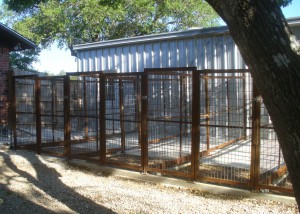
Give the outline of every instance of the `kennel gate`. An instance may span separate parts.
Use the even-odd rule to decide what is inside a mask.
[[[247,70],[212,70],[198,71],[194,68],[169,68],[165,69],[147,69],[141,73],[129,73],[123,74],[98,72],[78,73],[70,73],[66,76],[53,78],[44,78],[33,76],[14,77],[13,115],[15,115],[13,124],[15,149],[22,147],[69,158],[78,158],[114,166],[142,171],[150,173],[184,177],[189,179],[240,186],[255,189],[265,188],[286,192],[292,192],[288,174],[268,113],[252,87],[252,80]]]

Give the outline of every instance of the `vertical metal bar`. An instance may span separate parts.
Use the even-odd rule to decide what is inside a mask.
[[[160,94],[160,98],[162,98],[163,108],[163,115],[164,119],[167,115],[166,114],[166,109],[167,107],[166,103],[166,99],[168,99],[168,97],[164,95],[170,93],[171,92],[167,91],[168,93],[165,93],[166,86],[165,85],[165,81],[163,80],[162,83],[162,93]],[[163,131],[163,136],[161,137],[166,138],[167,136],[166,134],[168,133],[167,128],[167,124],[166,126],[167,122],[165,120],[163,123],[164,130]],[[167,86],[167,90],[169,89]],[[163,79],[164,79],[165,78],[161,78]],[[169,82],[168,80],[167,83]]]
[[[7,119],[8,129],[10,130],[6,130],[10,133],[8,133],[10,136],[10,146],[12,149],[13,145],[12,143],[13,135],[13,123],[12,125],[13,119],[12,109],[13,101],[13,82],[12,75],[13,77],[13,72],[14,71],[10,70],[8,72],[8,104],[9,106],[7,110]]]
[[[243,97],[243,115],[244,113],[243,122],[243,135],[245,138],[246,140],[247,132],[247,106],[246,108],[247,104],[247,102],[246,98],[247,100],[246,83],[246,75],[245,73],[241,74],[243,75],[243,92],[244,90]]]
[[[180,158],[182,155],[182,138],[183,133],[182,129],[183,121],[182,117],[183,117],[182,113],[183,107],[183,77],[184,76],[180,75],[180,96],[179,100],[180,104]]]
[[[229,78],[226,78],[226,89],[227,105],[227,135],[229,138],[229,140],[231,136],[230,131],[230,124],[231,126],[230,122],[231,124],[230,115],[231,111],[230,106],[230,99],[229,84]]]
[[[142,139],[141,146],[141,161],[142,169],[144,172],[145,173],[147,172],[148,164],[148,73],[145,69],[145,71],[142,75],[141,80],[141,86],[142,84],[141,90],[141,94],[142,98],[141,103],[141,141]]]
[[[83,105],[84,115],[84,125],[85,139],[88,139],[88,131],[89,133],[88,126],[88,122],[87,107],[87,99],[86,86],[87,82],[86,84],[86,78],[84,75],[83,80],[83,103],[84,107]]]
[[[105,164],[106,156],[106,117],[105,119],[106,111],[106,90],[105,92],[106,86],[105,88],[106,78],[105,76],[102,72],[100,75],[100,118],[99,116],[100,122],[99,121],[100,125],[100,164],[104,165]]]
[[[64,154],[69,160],[71,157],[71,127],[70,108],[70,76],[68,75],[67,74],[64,78],[64,137],[65,141],[64,148]]]
[[[138,75],[136,81],[135,85],[136,101],[136,119],[138,126],[138,142],[139,146],[141,146],[142,138],[141,121],[141,75]]]
[[[200,119],[200,76],[197,70],[193,70],[192,77],[192,149],[191,147],[192,156],[191,165],[192,169],[191,173],[192,173],[191,177],[195,180],[198,175],[199,171],[199,154],[200,134],[200,126],[199,128]]]
[[[95,110],[96,118],[96,151],[99,151],[99,135],[100,137],[99,128],[99,111],[98,107],[99,105],[98,103],[99,101],[100,103],[98,95],[99,97],[98,91],[99,93],[98,89],[99,90],[98,84],[100,84],[100,78],[98,78],[100,77],[96,78],[95,93],[96,93],[95,96],[95,103],[96,107],[95,105],[96,112]]]
[[[205,100],[206,122],[206,144],[207,148],[205,149],[209,150],[210,148],[210,102],[209,97],[208,80],[208,74],[206,74],[204,78],[205,82]]]
[[[54,116],[55,100],[54,79],[51,79],[51,100],[52,98],[51,107],[51,117],[52,125],[51,123],[52,128],[51,126],[52,130],[52,141],[54,144],[55,138],[54,136],[55,132],[55,121]]]
[[[115,90],[115,81],[112,77],[111,79],[107,79],[107,89],[109,89],[111,90],[108,90],[109,96],[111,96],[111,102],[112,118],[112,134],[115,134],[115,110],[114,106],[115,94],[114,96]]]
[[[12,103],[11,107],[12,115],[12,121],[13,137],[13,144],[11,145],[11,149],[16,149],[17,147],[17,140],[16,119],[17,115],[16,110],[16,81],[17,81],[15,77],[13,75],[12,80]]]
[[[250,182],[253,189],[254,190],[258,190],[260,171],[260,122],[261,106],[261,102],[259,93],[254,83],[253,85],[253,91],[252,112],[252,132],[251,153],[251,157],[250,178]]]
[[[41,103],[40,97],[41,99],[40,83],[40,79],[37,77],[35,77],[35,106],[36,124],[36,132],[37,150],[37,154],[40,154],[41,152],[41,108],[40,101]]]
[[[120,120],[121,137],[121,148],[122,154],[125,150],[125,132],[124,115],[124,104],[123,87],[123,83],[122,79],[119,79],[119,102]]]

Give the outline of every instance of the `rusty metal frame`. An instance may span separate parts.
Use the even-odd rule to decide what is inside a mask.
[[[246,81],[246,74],[250,71],[245,69],[215,70],[208,69],[199,71],[194,67],[180,67],[178,68],[161,68],[147,69],[143,72],[121,74],[117,73],[105,73],[101,71],[68,73],[64,76],[56,77],[63,79],[64,101],[64,140],[55,142],[51,145],[64,146],[64,152],[62,156],[69,158],[75,157],[97,162],[102,165],[113,165],[119,167],[142,171],[144,173],[157,173],[188,178],[192,180],[198,180],[207,182],[245,187],[257,191],[264,188],[292,194],[292,189],[269,185],[269,183],[287,173],[286,165],[281,165],[281,153],[277,154],[279,158],[277,169],[270,173],[260,173],[260,166],[260,133],[261,129],[270,128],[261,126],[260,110],[262,101],[254,84],[249,93],[253,93],[251,107],[246,108],[249,97],[246,96],[246,84],[250,84]],[[251,148],[251,157],[249,182],[243,182],[222,178],[206,177],[202,172],[200,166],[201,159],[207,157],[217,150],[222,150],[240,141],[246,139],[248,130],[252,131]],[[208,80],[214,78],[222,79],[226,84],[226,101],[228,105],[223,113],[227,115],[228,120],[231,119],[230,113],[231,107],[229,97],[229,79],[239,79],[242,85],[243,95],[240,101],[242,106],[235,110],[242,113],[241,119],[242,123],[214,124],[210,117],[211,113]],[[176,115],[156,117],[152,119],[149,115],[149,86],[152,81],[164,81],[163,76],[161,80],[159,75],[176,76],[178,84],[178,96],[180,112]],[[34,80],[35,112],[36,143],[29,144],[23,147],[34,150],[39,154],[45,151],[41,148],[50,146],[51,142],[41,142],[41,119],[42,115],[41,110],[41,79],[53,79],[49,77],[38,77],[34,75],[12,77],[12,111],[13,147],[18,148],[17,136],[16,105],[16,82],[17,78]],[[70,92],[71,76],[82,77],[83,83],[84,105],[83,114],[85,139],[75,141],[71,139]],[[119,118],[115,118],[120,124],[120,148],[107,148],[106,142],[110,136],[106,132],[107,119],[106,110],[106,91],[105,82],[110,79],[115,79],[118,89],[118,96],[117,105]],[[98,78],[96,93],[97,100],[96,107],[98,114],[90,117],[97,119],[96,136],[89,136],[88,123],[88,102],[86,97],[88,92],[85,84],[87,77]],[[179,156],[172,159],[161,159],[158,163],[150,162],[149,153],[149,146],[158,146],[162,142],[174,139],[178,140]],[[174,123],[174,127],[178,127],[178,133],[166,135],[155,139],[149,139],[149,125],[152,121]],[[133,81],[136,111],[134,117],[127,118],[124,109],[124,85],[128,81]],[[229,139],[213,146],[213,141],[210,137],[210,133],[213,128],[224,128],[229,134],[229,129],[241,129],[242,134],[234,139]],[[110,161],[106,156],[115,153],[139,149],[140,153],[136,159],[140,158],[140,165],[133,165],[127,162]],[[95,141],[99,147],[97,151],[89,153],[90,157],[78,157],[72,155],[71,146],[86,141]],[[126,149],[126,122],[137,123],[138,136],[137,138],[138,144]],[[186,126],[190,126],[191,134],[190,144],[191,153],[187,155],[182,152]],[[169,166],[190,164],[188,173],[176,170],[170,170]],[[182,111],[187,111],[187,93],[191,93],[192,102],[190,115]],[[206,150],[200,150],[200,142],[206,137]],[[230,74],[239,73],[238,76],[213,76],[225,72]],[[252,106],[251,117],[253,124],[249,125],[247,114]],[[154,80],[148,77],[156,74],[158,78]],[[205,137],[200,134],[200,129],[205,131]],[[205,109],[205,114],[201,114],[200,107]],[[204,96],[201,102],[201,89]],[[52,123],[54,116],[52,105]],[[189,82],[186,78],[191,78]]]

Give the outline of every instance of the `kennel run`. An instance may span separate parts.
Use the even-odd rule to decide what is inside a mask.
[[[144,72],[127,73],[87,72],[69,73],[65,76],[49,77],[39,77],[32,75],[13,77],[13,148],[22,148],[35,150],[38,154],[43,153],[70,158],[84,159],[101,164],[161,175],[182,177],[193,180],[237,186],[255,190],[266,189],[288,193],[293,192],[289,177],[271,121],[260,97],[257,93],[248,70],[198,70],[194,67],[145,69]]]

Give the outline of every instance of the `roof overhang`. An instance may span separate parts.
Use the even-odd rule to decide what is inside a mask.
[[[5,47],[9,48],[11,50],[16,50],[16,51],[20,50],[31,49],[35,49],[36,47],[36,45],[31,41],[15,31],[8,27],[0,23],[0,44]]]
[[[73,51],[92,49],[106,47],[118,46],[123,45],[135,44],[151,42],[159,41],[164,40],[169,40],[181,38],[187,38],[198,37],[202,35],[218,35],[223,34],[227,32],[229,32],[227,26],[220,26],[222,27],[200,28],[192,28],[187,30],[181,31],[171,32],[156,34],[126,38],[117,39],[98,42],[81,44],[73,46]]]
[[[291,17],[293,18],[288,18],[287,21],[290,27],[300,26],[300,17]]]
[[[152,42],[162,40],[169,40],[176,39],[184,37],[185,38],[204,36],[213,35],[218,35],[230,32],[227,26],[219,26],[221,27],[201,28],[194,28],[183,31],[172,32],[156,34],[151,35],[139,36],[128,38],[117,39],[91,43],[79,44],[73,46],[73,52],[76,57],[76,51],[82,51],[90,49],[94,49],[108,47],[125,45],[143,43]],[[292,18],[288,18],[287,21],[291,27],[300,26],[300,17],[296,17]]]

